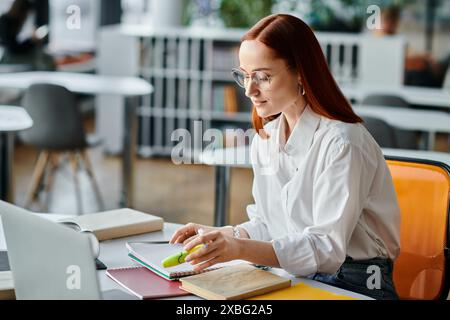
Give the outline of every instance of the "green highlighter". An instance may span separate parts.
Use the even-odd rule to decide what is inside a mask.
[[[162,267],[167,268],[175,266],[181,264],[185,262],[185,258],[190,254],[204,247],[205,246],[204,244],[200,244],[188,251],[185,250],[181,252],[172,255],[166,258],[162,261]]]

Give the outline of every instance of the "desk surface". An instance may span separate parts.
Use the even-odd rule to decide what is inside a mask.
[[[425,107],[437,107],[450,108],[450,89],[427,88],[425,87],[403,86],[393,86],[371,85],[349,84],[343,84],[339,86],[344,94],[349,99],[353,99],[357,101],[362,101],[367,96],[372,94],[391,95],[399,96],[409,103],[415,105],[419,105]]]
[[[102,94],[128,96],[141,96],[151,94],[154,88],[146,81],[142,79],[133,77],[123,77],[63,72],[21,72],[17,73],[0,74],[0,88],[20,89],[24,90],[34,83],[50,83],[64,86],[69,90],[76,93],[89,94]]]
[[[24,130],[30,128],[33,124],[32,120],[28,113],[24,109],[20,107],[10,106],[6,106],[0,105],[0,132],[12,132]]]
[[[202,153],[199,160],[202,164],[221,166],[244,168],[251,168],[251,161],[250,152],[248,147],[239,147],[235,148],[230,148],[210,150]],[[382,149],[384,156],[392,156],[414,158],[428,160],[439,161],[445,163],[450,166],[450,153],[418,150],[397,149],[383,148]]]
[[[450,133],[450,114],[446,112],[430,110],[420,110],[404,108],[366,105],[354,106],[353,109],[358,115],[375,117],[383,120],[392,126],[402,129],[411,130],[416,130],[428,132],[439,132]]]
[[[180,225],[169,223],[165,223],[162,231],[124,238],[105,241],[100,243],[100,254],[99,259],[109,268],[116,268],[132,266],[133,262],[127,257],[128,252],[125,246],[126,241],[169,240],[173,233]],[[301,282],[311,286],[329,291],[340,295],[344,295],[360,299],[367,300],[372,298],[349,291],[330,286],[313,280],[302,278],[296,278],[288,274],[281,269],[277,269],[273,272],[282,276],[290,278],[293,284]],[[100,285],[102,291],[117,289],[127,292],[126,290],[109,278],[104,270],[97,271]],[[4,238],[3,227],[0,220],[0,250],[6,250],[6,243]],[[201,298],[193,295],[171,298],[175,300],[200,300]],[[51,220],[58,220],[65,216],[49,214],[45,216]]]
[[[173,233],[180,225],[168,223],[165,223],[163,231],[142,235],[102,242],[100,248],[100,255],[99,259],[103,262],[110,268],[133,266],[133,262],[127,256],[128,252],[125,246],[125,241],[134,241],[169,240]],[[323,289],[341,295],[349,296],[360,299],[370,299],[369,297],[334,287],[312,280],[304,278],[297,278],[292,276],[280,269],[275,269],[274,272],[279,275],[285,277],[290,278],[293,284],[301,282],[314,287]],[[100,285],[103,291],[107,290],[118,289],[124,290],[120,286],[106,276],[104,271],[98,271]],[[187,299],[192,300],[199,300],[200,298],[192,295],[191,296],[176,297],[172,299],[183,300]]]

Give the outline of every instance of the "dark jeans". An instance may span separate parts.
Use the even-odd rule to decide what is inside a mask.
[[[365,295],[375,299],[386,300],[397,300],[398,298],[393,281],[393,264],[390,259],[378,258],[363,260],[354,260],[348,257],[336,273],[332,274],[318,273],[311,277],[312,279],[318,281],[337,287]]]

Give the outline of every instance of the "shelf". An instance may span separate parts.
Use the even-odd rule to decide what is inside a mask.
[[[197,70],[189,70],[173,69],[141,68],[140,72],[142,77],[149,78],[168,78],[177,79],[205,80],[209,80],[208,73]]]
[[[235,82],[235,81],[231,73],[231,70],[227,71],[224,70],[224,71],[213,70],[211,73],[211,77],[213,81],[233,82]]]
[[[209,114],[211,114],[211,120],[226,121],[246,122],[250,123],[251,121],[251,113],[246,112],[228,113],[217,111],[213,111]]]

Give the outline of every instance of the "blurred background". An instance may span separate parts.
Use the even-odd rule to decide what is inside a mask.
[[[218,129],[225,137],[213,144],[218,148],[248,144],[249,138],[242,142],[226,134],[227,129],[251,129],[251,105],[232,78],[230,70],[239,65],[237,54],[241,35],[262,17],[275,13],[288,13],[298,16],[310,25],[316,33],[332,72],[347,97],[367,119],[367,126],[383,148],[449,154],[450,108],[450,0],[300,0],[33,0],[25,1],[1,0],[0,8],[0,105],[24,107],[28,112],[39,101],[28,88],[16,87],[12,75],[21,72],[44,72],[102,76],[131,77],[144,80],[153,87],[153,93],[137,97],[137,127],[136,148],[131,150],[136,157],[131,204],[134,208],[161,216],[167,221],[181,223],[193,222],[213,224],[217,194],[217,167],[191,162],[178,165],[172,161],[173,150],[180,142],[171,135],[177,129],[187,129],[192,136],[192,148],[203,150],[207,143],[201,139],[207,129]],[[84,156],[74,157],[70,145],[55,152],[26,133],[29,129],[14,133],[12,151],[12,199],[17,205],[30,207],[33,211],[72,214],[83,214],[120,207],[123,184],[123,138],[127,129],[124,125],[126,100],[119,90],[117,95],[75,90],[74,99],[88,142],[82,147],[89,159],[87,164]],[[246,205],[251,203],[252,170],[240,166],[230,170],[229,201],[227,223],[236,224],[246,220]],[[35,116],[34,128],[42,133],[57,122],[64,128],[70,123],[54,118],[50,124],[45,115]],[[67,99],[58,99],[59,108],[65,108]],[[42,138],[53,143],[54,135]]]

